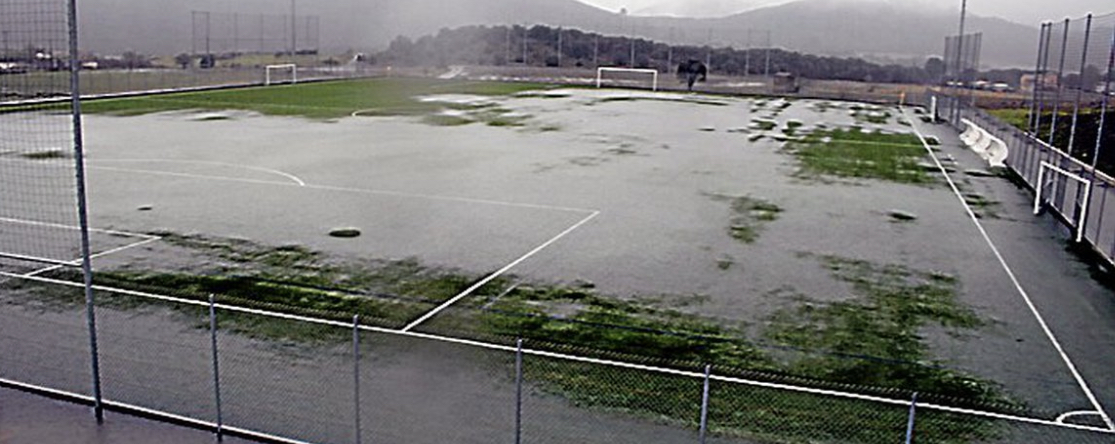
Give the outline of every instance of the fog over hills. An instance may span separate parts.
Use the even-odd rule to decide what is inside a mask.
[[[623,15],[571,0],[440,0],[435,3],[407,0],[297,0],[296,16],[314,15],[320,17],[320,46],[324,51],[379,50],[399,34],[414,38],[448,27],[479,24],[546,24],[614,34],[633,35],[678,43],[746,47],[749,40],[756,47],[764,45],[768,29],[774,46],[808,53],[915,61],[943,53],[944,35],[957,33],[956,11],[930,7],[918,1],[878,0],[802,0],[717,18]],[[282,14],[290,14],[290,2],[283,0],[191,0],[173,1],[127,0],[83,0],[80,4],[83,46],[88,51],[109,54],[131,50],[143,53],[165,55],[190,51],[193,45],[191,11],[211,11],[215,13],[274,14],[274,23],[267,32],[279,42],[287,38]],[[983,60],[986,66],[1025,66],[1033,64],[1038,29],[998,19],[970,16],[968,31],[984,31]],[[211,24],[210,35],[231,34],[231,24]],[[713,4],[721,0],[699,0]]]

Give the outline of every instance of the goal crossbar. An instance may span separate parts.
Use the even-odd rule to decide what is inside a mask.
[[[265,68],[265,86],[269,86],[274,83],[272,79],[272,72],[278,70],[289,70],[291,73],[291,78],[290,83],[293,84],[297,83],[297,66],[294,64],[279,64],[277,65],[267,65]]]
[[[627,72],[634,73],[653,74],[653,80],[652,91],[658,91],[658,82],[659,74],[658,70],[652,69],[623,68],[615,67],[600,67],[597,71],[597,88],[601,88],[603,85],[603,74],[606,72]]]
[[[1091,181],[1079,175],[1066,170],[1043,160],[1040,164],[1034,207],[1034,215],[1040,214],[1041,206],[1044,202],[1043,197],[1046,186],[1046,175],[1053,176],[1055,173],[1079,183],[1083,186],[1083,202],[1078,202],[1081,206],[1081,210],[1077,221],[1069,221],[1075,224],[1074,228],[1076,232],[1075,237],[1076,242],[1083,242],[1085,224],[1088,213],[1091,194]],[[1065,218],[1067,219],[1071,216],[1064,214]]]

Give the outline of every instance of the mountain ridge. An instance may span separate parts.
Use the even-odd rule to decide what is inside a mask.
[[[746,47],[750,38],[751,47],[765,46],[766,30],[772,30],[772,46],[819,55],[852,56],[916,63],[943,52],[944,36],[956,34],[956,16],[946,13],[928,13],[892,0],[872,0],[839,5],[826,0],[803,0],[755,9],[719,18],[693,18],[623,15],[573,0],[500,0],[439,0],[435,8],[426,3],[403,0],[315,0],[314,5],[302,4],[297,14],[320,16],[320,48],[331,53],[350,49],[371,52],[383,48],[398,35],[416,38],[447,28],[469,25],[534,24],[568,27],[614,35],[631,35],[670,43]],[[83,49],[108,55],[129,50],[150,54],[166,55],[192,51],[198,44],[192,37],[196,28],[190,12],[206,4],[201,1],[135,3],[130,0],[83,0],[81,12]],[[1033,63],[1038,29],[1000,19],[970,16],[968,31],[985,31],[983,61],[994,67],[1024,67]],[[288,13],[267,0],[238,0],[236,12],[247,15]],[[279,43],[286,39],[285,28],[271,30]],[[232,41],[232,37],[212,41]]]

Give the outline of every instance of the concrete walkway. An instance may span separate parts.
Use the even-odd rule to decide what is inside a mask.
[[[196,444],[216,442],[215,436],[211,433],[111,412],[107,412],[104,424],[97,424],[89,407],[55,400],[6,388],[0,388],[0,444],[145,444],[156,442],[163,444]],[[225,437],[224,443],[245,444],[249,441]]]

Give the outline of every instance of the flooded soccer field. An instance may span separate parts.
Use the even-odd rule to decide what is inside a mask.
[[[237,300],[324,311],[364,310],[384,328],[457,333],[463,337],[517,337],[668,360],[708,362],[833,382],[970,397],[988,405],[1014,403],[1049,419],[1115,402],[1115,388],[1104,375],[1112,359],[1088,350],[1115,344],[1111,293],[1088,277],[1088,268],[1065,251],[1052,221],[1031,215],[1030,198],[961,145],[954,130],[922,120],[924,110],[842,102],[525,86],[512,90],[428,84],[378,102],[336,89],[320,104],[284,101],[293,89],[273,93],[278,101],[252,105],[267,89],[218,96],[146,98],[137,104],[93,104],[85,119],[90,212],[94,261],[101,285],[178,294],[224,294]],[[26,205],[0,207],[0,239],[59,260],[73,260],[72,235],[43,232],[64,229],[65,221],[46,221]],[[0,151],[0,172],[62,167],[73,160]],[[8,259],[2,271],[73,280],[66,271]],[[9,303],[30,293],[23,288],[6,292]],[[0,197],[26,195],[30,191],[14,189]]]

